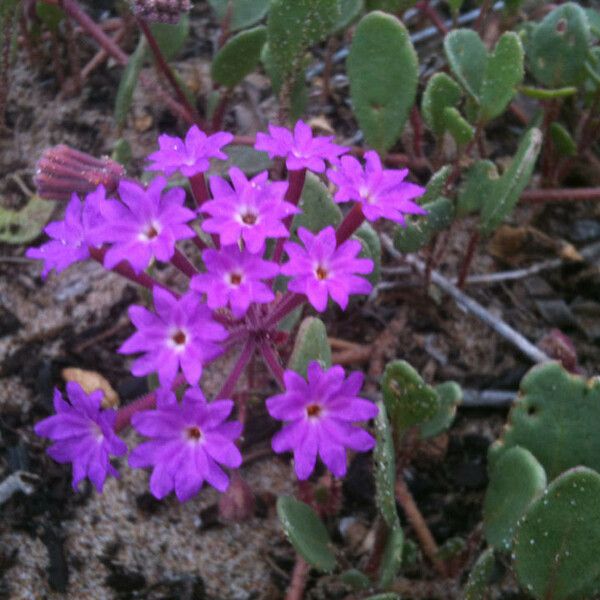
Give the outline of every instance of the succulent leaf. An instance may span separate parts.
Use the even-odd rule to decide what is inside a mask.
[[[367,222],[363,222],[353,235],[353,237],[361,242],[363,249],[359,256],[362,258],[370,258],[373,262],[373,271],[369,274],[365,277],[370,281],[373,286],[379,282],[381,274],[381,265],[382,255],[381,242],[379,236],[373,227]]]
[[[302,212],[295,216],[292,222],[291,230],[294,234],[299,227],[304,227],[315,233],[330,225],[335,227],[340,224],[342,217],[342,213],[338,205],[333,200],[327,188],[317,176],[312,173],[308,172],[307,173],[299,205]]]
[[[455,76],[468,93],[478,102],[482,83],[484,78],[487,59],[487,51],[479,35],[471,29],[456,29],[447,34],[444,40],[444,49],[451,68]]]
[[[463,594],[464,600],[488,600],[489,582],[493,572],[495,563],[494,551],[493,548],[488,548],[480,555],[471,571]]]
[[[331,356],[331,352],[324,323],[319,319],[315,317],[307,317],[302,321],[297,334],[293,350],[288,363],[288,368],[295,371],[305,377],[308,365],[311,361],[316,360],[320,361],[324,367],[330,367],[332,361]]]
[[[38,237],[50,218],[55,207],[55,203],[41,199],[34,194],[20,210],[12,210],[4,208],[0,206],[0,242],[11,244],[26,244]]]
[[[440,136],[445,132],[447,128],[446,119],[444,115],[444,109],[456,106],[460,100],[461,96],[461,88],[453,79],[443,72],[438,72],[431,77],[428,82],[423,95],[422,104],[422,115],[425,122],[435,135]]]
[[[269,9],[270,0],[209,0],[209,3],[216,13],[219,20],[223,20],[227,16],[228,6],[230,3],[232,7],[231,19],[229,25],[230,31],[236,31],[250,27],[258,22],[265,17]]]
[[[458,406],[462,403],[463,395],[462,390],[458,383],[452,381],[448,381],[433,387],[440,401],[439,407],[433,417],[420,425],[420,434],[423,439],[433,438],[449,428],[454,420]]]

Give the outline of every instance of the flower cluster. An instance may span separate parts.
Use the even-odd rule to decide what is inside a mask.
[[[257,134],[256,149],[285,160],[289,181],[272,181],[266,171],[249,178],[238,168],[230,168],[227,178],[215,175],[204,181],[212,160],[228,158],[223,149],[234,137],[222,131],[208,136],[194,125],[184,138],[160,135],[158,150],[149,156],[148,171],[159,172],[146,186],[123,178],[107,191],[102,185],[81,199],[74,194],[66,208],[64,220],[49,224],[45,230],[51,240],[26,254],[44,262],[43,276],[90,257],[151,291],[152,306],[132,305],[128,313],[136,331],[118,349],[124,355],[134,355],[130,370],[135,376],[158,375],[159,388],[145,398],[118,411],[101,408],[101,392],[87,394],[75,384],[67,384],[68,402],[56,391],[54,415],[37,424],[35,432],[54,441],[48,452],[56,461],[72,463],[74,487],[86,476],[101,490],[107,475],[118,475],[109,458],[128,452],[115,432],[130,424],[146,439],[128,454],[130,467],[151,468],[150,491],[159,499],[173,491],[181,502],[193,497],[205,482],[223,492],[229,483],[225,469],[238,469],[242,460],[237,441],[244,427],[245,411],[237,411],[238,421],[228,419],[236,404],[229,399],[251,358],[258,352],[285,391],[266,400],[269,415],[285,424],[273,439],[274,452],[292,452],[298,479],[306,479],[313,473],[318,456],[335,477],[345,476],[347,449],[362,452],[372,449],[375,439],[355,423],[369,421],[378,413],[375,404],[359,397],[363,376],[357,372],[346,378],[340,365],[326,369],[317,362],[309,363],[306,379],[291,369],[284,372],[275,342],[281,320],[306,301],[319,313],[326,310],[330,300],[345,310],[351,296],[370,293],[372,284],[364,277],[373,271],[374,263],[358,238],[350,238],[364,220],[387,219],[404,224],[404,215],[425,213],[415,201],[425,190],[405,180],[408,171],[384,169],[376,152],[367,152],[365,166],[326,136],[314,137],[309,126],[299,120],[293,131],[271,125],[268,133]],[[337,188],[333,201],[353,204],[337,229],[327,222],[316,225],[314,215],[296,227],[293,219],[302,213],[301,197],[306,170],[326,176]],[[207,401],[200,387],[204,365],[236,346],[241,349],[215,400]],[[153,267],[156,263],[170,263],[188,279],[187,290],[172,290]],[[167,178],[177,173],[189,179],[194,202],[189,202],[184,189],[170,184]],[[193,243],[199,251],[188,256],[182,252]]]

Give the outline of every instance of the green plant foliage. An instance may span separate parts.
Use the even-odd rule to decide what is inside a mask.
[[[219,20],[223,20],[227,15],[228,5],[231,1],[232,9],[231,20],[229,26],[231,31],[237,31],[251,26],[262,20],[266,15],[269,9],[270,0],[209,0],[209,3],[216,13]]]
[[[313,232],[317,232],[330,225],[336,227],[342,222],[342,213],[338,205],[333,200],[327,188],[317,176],[312,173],[308,172],[307,173],[299,205],[302,212],[294,216],[291,229],[293,235],[300,226],[308,229]]]
[[[0,206],[0,242],[11,244],[25,244],[30,242],[37,238],[48,221],[56,205],[51,201],[43,200],[34,195],[28,201],[26,205],[17,211],[4,208]]]
[[[518,89],[523,95],[540,100],[550,100],[568,97],[577,94],[577,88],[572,86],[554,89],[545,89],[528,86],[522,86]]]
[[[41,2],[37,2],[35,6],[36,15],[47,28],[51,31],[58,32],[61,21],[64,19],[65,15],[63,9],[58,6]],[[10,5],[11,1],[7,4]]]
[[[459,146],[465,145],[473,139],[474,133],[473,127],[466,121],[455,107],[446,107],[443,111],[443,117],[448,131]]]
[[[366,4],[367,10],[372,11],[378,10],[392,14],[399,15],[410,8],[411,8],[416,4],[416,0],[366,0]]]
[[[445,165],[432,175],[427,184],[425,194],[414,201],[422,205],[438,199],[442,194],[447,180],[453,168],[449,165]]]
[[[490,449],[490,462],[495,463],[506,450],[518,445],[528,449],[542,465],[550,481],[566,470],[579,465],[600,470],[600,437],[597,432],[600,419],[600,381],[596,379],[586,380],[582,377],[570,374],[559,363],[548,363],[532,368],[522,380],[519,395],[510,412],[509,420],[502,437]]]
[[[518,528],[514,548],[516,574],[521,585],[537,599],[567,600],[576,598],[589,600],[598,593],[597,582],[600,576],[600,554],[597,550],[600,545],[600,476],[594,470],[578,467],[564,473],[551,483],[544,495],[530,506]]]
[[[420,433],[422,438],[426,439],[435,437],[450,428],[455,417],[457,409],[463,398],[462,388],[455,382],[449,381],[435,386],[434,390],[440,399],[439,407],[435,414],[428,420],[420,425]]]
[[[415,100],[418,77],[418,61],[407,30],[399,20],[382,12],[377,11],[367,14],[358,24],[352,43],[347,61],[347,68],[353,109],[366,141],[370,146],[383,153],[395,143],[403,129]]]
[[[491,184],[490,188],[491,194],[484,198],[481,214],[481,230],[484,235],[488,235],[495,230],[512,211],[520,196],[529,182],[542,144],[542,135],[539,129],[533,127],[524,136],[510,166],[498,180],[490,180]]]
[[[126,167],[130,163],[132,159],[132,153],[131,146],[127,139],[120,137],[115,143],[111,154],[111,158]]]
[[[465,89],[474,99],[478,100],[485,73],[487,58],[487,51],[479,35],[471,29],[456,29],[447,34],[444,40],[444,48],[448,62],[455,76]]]
[[[385,406],[394,430],[401,431],[429,420],[435,415],[440,406],[440,399],[433,388],[425,383],[416,370],[407,361],[397,360],[387,364],[383,375],[381,384]]]
[[[391,592],[386,592],[384,593],[378,594],[370,596],[364,600],[401,600],[399,595],[395,593]]]
[[[301,66],[304,53],[310,46],[320,41],[331,31],[340,16],[340,7],[339,0],[272,0],[267,23],[267,36],[272,60],[283,79],[295,73]]]
[[[331,541],[324,525],[312,508],[304,503],[288,496],[280,496],[277,501],[277,513],[285,533],[297,552],[313,567],[323,572],[332,572],[336,565],[336,559],[331,549]]]
[[[341,582],[349,586],[353,589],[359,591],[368,589],[372,586],[371,581],[367,575],[360,571],[356,569],[349,569],[341,574],[340,577]]]
[[[266,153],[255,150],[253,147],[238,145],[228,145],[224,150],[228,157],[227,161],[217,161],[213,162],[210,173],[225,176],[232,166],[236,166],[248,175],[253,175],[271,168],[273,164]]]
[[[545,17],[535,28],[528,44],[528,55],[531,72],[539,83],[551,88],[567,86],[577,86],[583,82],[586,77],[585,63],[589,55],[590,35],[589,24],[584,9],[575,3],[569,2],[556,8]]]
[[[464,216],[481,210],[485,199],[491,192],[495,182],[499,177],[495,164],[488,160],[479,160],[473,164],[465,174],[463,182],[459,189],[456,206],[458,216]]]
[[[488,548],[480,555],[470,573],[463,595],[464,600],[488,600],[489,581],[493,573],[495,562],[494,551],[492,548]]]
[[[502,35],[493,52],[487,59],[480,95],[480,112],[479,117],[482,122],[486,122],[502,114],[516,93],[516,89],[523,79],[524,73],[524,52],[522,44],[517,34],[513,32],[507,32]]]
[[[177,24],[158,23],[154,23],[150,26],[152,33],[158,44],[164,57],[168,61],[172,60],[182,49],[189,36],[190,28],[189,16],[183,15]]]
[[[549,130],[555,149],[563,156],[576,156],[577,152],[577,144],[568,131],[563,125],[558,122],[554,122],[550,124]]]
[[[587,19],[589,24],[591,35],[596,38],[600,38],[600,11],[596,9],[590,8],[586,8],[585,11]]]
[[[127,65],[122,74],[117,92],[115,103],[114,116],[117,126],[122,127],[124,124],[132,104],[133,96],[139,77],[140,73],[145,61],[148,48],[145,36],[140,38],[136,49],[130,57]]]
[[[323,322],[319,319],[315,317],[307,317],[302,321],[297,334],[293,350],[288,363],[288,368],[297,372],[305,378],[308,365],[312,360],[318,360],[323,366],[327,368],[331,366],[331,350],[328,341],[326,328]]]
[[[431,77],[428,82],[423,95],[421,110],[424,121],[434,134],[441,136],[447,129],[446,119],[444,114],[444,110],[449,107],[453,107],[457,105],[461,97],[461,88],[453,79],[443,72],[438,72]]]
[[[361,15],[365,8],[364,0],[341,0],[340,5],[340,16],[333,29],[334,34],[344,30],[357,19]]]
[[[382,255],[381,242],[378,234],[369,223],[364,221],[354,234],[353,237],[361,242],[363,248],[359,256],[362,258],[368,258],[372,260],[374,265],[372,272],[365,277],[375,286],[379,281],[381,274],[381,259]]]
[[[467,545],[463,538],[456,536],[448,539],[438,548],[437,558],[443,561],[449,561],[455,559],[465,552]]]
[[[517,524],[519,520],[533,501],[542,494],[547,485],[546,474],[543,468],[534,456],[526,449],[519,446],[515,446],[505,452],[494,464],[490,474],[490,481],[486,493],[483,510],[484,524],[484,531],[487,542],[498,549],[507,551],[511,548]]]
[[[395,452],[392,431],[384,403],[378,402],[379,412],[375,420],[375,428],[377,444],[373,453],[375,483],[376,487],[376,505],[387,526],[387,539],[380,567],[379,582],[381,587],[387,587],[396,575],[402,563],[403,547],[404,538],[396,507],[395,492],[396,475]]]
[[[212,79],[223,86],[231,88],[239,83],[256,68],[260,60],[263,47],[266,41],[266,29],[263,25],[239,33],[229,40],[219,51],[214,58],[211,68]]]
[[[439,197],[435,200],[424,204],[423,208],[428,211],[426,215],[408,217],[406,227],[399,226],[396,230],[394,240],[395,247],[401,252],[407,253],[411,253],[415,252],[429,243],[434,233],[448,227],[453,220],[454,216],[454,204],[447,198],[443,197]]]

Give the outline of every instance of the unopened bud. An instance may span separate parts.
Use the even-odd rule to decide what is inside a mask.
[[[150,22],[160,22],[173,24],[178,23],[182,14],[190,11],[191,5],[190,0],[132,0],[132,6],[134,14]]]
[[[219,503],[219,516],[223,521],[240,522],[247,520],[252,517],[255,511],[255,500],[253,492],[247,482],[236,473],[232,474],[230,484],[225,493],[220,496]]]
[[[59,200],[68,200],[74,192],[84,195],[93,191],[101,184],[106,188],[107,194],[113,193],[117,188],[120,180],[125,174],[124,168],[118,163],[107,157],[97,158],[64,145],[59,145],[45,150],[37,164],[34,180],[39,196],[46,199]]]

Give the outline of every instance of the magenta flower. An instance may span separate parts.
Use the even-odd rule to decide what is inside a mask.
[[[112,247],[105,253],[104,266],[110,269],[122,261],[128,261],[137,273],[145,270],[153,259],[165,262],[169,261],[174,254],[176,241],[193,237],[195,233],[186,223],[195,218],[195,213],[184,207],[185,191],[178,187],[162,193],[168,181],[163,177],[157,177],[152,181],[147,189],[131,181],[121,181],[119,185],[119,195],[122,201],[107,201],[102,206],[102,214],[105,220],[100,232],[105,242],[112,242]]]
[[[343,154],[349,150],[332,142],[335,136],[323,136],[313,137],[311,127],[300,120],[296,122],[293,134],[286,128],[269,124],[269,135],[264,133],[257,133],[255,146],[257,150],[267,152],[270,158],[277,156],[286,158],[286,165],[289,170],[296,170],[307,169],[319,173],[325,172],[325,161],[336,161],[339,155]]]
[[[153,171],[161,171],[170,176],[179,170],[184,176],[189,177],[208,171],[210,167],[210,159],[215,158],[226,160],[227,156],[220,149],[231,142],[234,136],[226,132],[218,132],[212,135],[208,136],[194,124],[186,134],[185,140],[164,134],[158,137],[159,150],[151,154],[147,159],[154,162],[147,169]]]
[[[336,365],[324,371],[318,361],[312,361],[308,367],[306,380],[292,370],[286,370],[284,376],[285,392],[267,399],[266,404],[268,411],[273,418],[286,422],[285,426],[273,437],[272,446],[276,454],[292,450],[294,455],[295,471],[300,480],[306,480],[314,470],[317,454],[336,477],[343,477],[346,472],[346,448],[361,452],[371,450],[375,444],[374,438],[361,428],[353,426],[352,422],[370,420],[378,414],[377,406],[371,401],[358,397],[364,378],[361,372],[353,372],[345,380],[343,367]]]
[[[75,262],[86,260],[89,256],[89,246],[101,245],[98,230],[102,222],[100,211],[101,204],[106,202],[105,197],[105,190],[103,186],[99,186],[95,191],[87,195],[83,204],[75,193],[66,207],[64,220],[50,223],[43,230],[52,240],[37,248],[29,248],[26,253],[27,257],[45,261],[41,277],[45,277],[52,270],[59,272],[65,269]]]
[[[219,355],[223,351],[218,342],[227,338],[227,330],[212,319],[212,314],[208,307],[201,302],[198,294],[190,291],[178,299],[157,285],[153,290],[155,313],[151,312],[142,306],[134,305],[129,308],[129,317],[138,330],[119,348],[119,352],[126,354],[144,352],[145,354],[133,362],[131,372],[138,377],[157,371],[161,386],[167,387],[172,384],[180,367],[187,381],[192,385],[196,385],[201,376],[203,364]]]
[[[369,274],[373,269],[373,261],[365,258],[356,258],[363,248],[358,240],[348,240],[336,248],[335,230],[330,226],[315,235],[301,226],[298,230],[298,235],[306,248],[292,242],[286,242],[284,248],[290,260],[281,267],[282,274],[292,277],[287,286],[289,290],[304,294],[315,309],[320,312],[326,310],[328,295],[343,309],[347,307],[349,294],[367,294],[373,289],[369,281],[355,274]]]
[[[127,445],[113,432],[117,412],[113,409],[101,410],[103,392],[99,389],[87,395],[78,383],[68,381],[66,388],[69,404],[64,400],[59,390],[55,389],[53,401],[56,414],[37,423],[33,429],[37,435],[51,439],[54,443],[47,450],[48,455],[59,463],[73,463],[73,487],[76,491],[82,479],[88,477],[100,493],[107,475],[119,477],[118,471],[110,464],[109,456],[123,456],[127,451]]]
[[[408,169],[397,170],[383,169],[379,155],[374,151],[365,152],[366,165],[364,170],[358,160],[350,156],[342,157],[338,168],[328,170],[327,175],[332,182],[339,187],[334,197],[335,201],[340,203],[353,200],[362,203],[362,211],[366,219],[370,221],[375,221],[380,218],[385,218],[405,225],[405,214],[424,214],[428,212],[412,200],[421,196],[426,192],[421,186],[403,181],[408,173]]]
[[[189,388],[179,404],[173,392],[161,390],[157,395],[157,410],[139,412],[132,417],[132,424],[137,431],[152,440],[143,443],[133,450],[129,457],[129,465],[136,468],[153,467],[149,488],[156,498],[161,499],[174,490],[179,501],[184,502],[197,494],[205,481],[223,493],[227,488],[230,480],[218,464],[231,468],[239,468],[243,458],[233,441],[241,435],[242,427],[241,423],[234,421],[225,422],[235,404],[230,400],[220,400],[207,403],[200,388]]]
[[[210,177],[210,188],[214,199],[205,202],[200,209],[211,216],[203,221],[202,227],[206,232],[219,235],[221,244],[225,246],[237,243],[242,240],[249,251],[255,254],[261,251],[267,238],[286,237],[290,234],[282,222],[287,216],[300,212],[298,208],[283,199],[288,185],[284,182],[267,182],[268,172],[261,173],[249,181],[239,168],[231,168],[229,173],[233,187],[220,177],[216,176]]]
[[[208,249],[203,251],[202,256],[207,272],[194,276],[191,281],[191,288],[201,293],[206,293],[208,305],[212,310],[230,305],[233,315],[237,318],[241,318],[246,312],[249,306],[253,302],[261,304],[271,302],[274,298],[273,290],[260,280],[273,278],[278,274],[279,268],[275,263],[263,260],[259,256],[240,250],[236,245],[225,247],[219,250]]]

